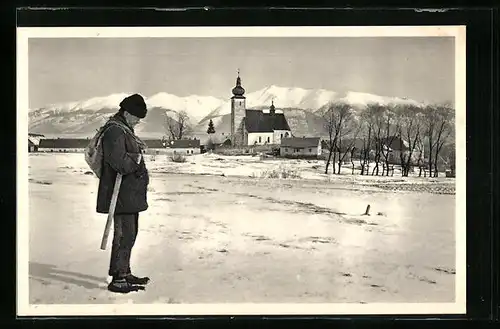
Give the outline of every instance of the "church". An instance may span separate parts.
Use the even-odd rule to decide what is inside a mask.
[[[252,109],[246,109],[246,103],[245,90],[242,86],[239,71],[236,81],[236,86],[232,89],[231,106],[231,118],[230,122],[231,126],[231,145],[236,147],[241,146],[264,145],[279,145],[282,138],[291,137],[292,134],[284,113],[276,113],[276,109],[273,100],[268,111]]]

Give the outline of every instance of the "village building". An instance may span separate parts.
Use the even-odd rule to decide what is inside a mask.
[[[388,154],[388,159],[390,163],[397,164],[401,163],[401,155],[405,160],[410,156],[410,150],[411,152],[412,163],[416,164],[419,160],[424,161],[424,152],[423,143],[417,144],[414,150],[411,151],[409,145],[407,141],[395,136],[390,137],[381,139],[381,143],[383,148],[383,152]]]
[[[166,153],[167,142],[165,140],[161,139],[144,139],[143,141],[146,145],[147,149],[145,151],[146,154],[155,154]]]
[[[148,149],[165,149],[167,145],[166,141],[165,141],[161,139],[145,139],[143,140],[146,145]]]
[[[45,135],[33,133],[28,133],[28,152],[37,152],[40,142],[41,138],[45,137],[43,136]]]
[[[168,146],[168,149],[172,151],[173,154],[188,155],[192,155],[199,154],[201,153],[200,140],[198,139],[183,139],[179,140],[171,140]]]
[[[246,103],[245,90],[241,84],[241,79],[238,72],[236,81],[236,85],[232,90],[233,95],[231,99],[231,120],[230,124],[231,128],[230,137],[231,145],[237,147],[242,146],[265,145],[279,145],[282,139],[292,136],[291,130],[285,117],[284,113],[277,113],[273,100],[268,111],[252,109],[246,109]]]
[[[358,160],[362,158],[364,149],[366,148],[365,143],[362,139],[356,138],[357,139],[349,138],[344,138],[340,140],[340,145],[334,148],[332,158],[337,160],[342,159],[343,163],[351,162],[351,160]],[[324,140],[321,142],[322,146],[322,153],[326,159],[329,154],[330,150],[329,145],[329,141]],[[368,155],[369,157],[372,155],[369,151]],[[350,159],[352,155],[353,159]]]
[[[280,150],[280,156],[285,157],[319,157],[322,153],[322,145],[320,137],[289,137],[281,139]]]
[[[28,141],[28,152],[36,152],[38,150],[38,146],[33,143],[29,138]]]
[[[78,153],[84,152],[84,150],[90,142],[90,139],[82,139],[60,138],[54,139],[44,139],[40,140],[40,143],[38,149],[41,152],[63,152],[67,153],[71,152]]]

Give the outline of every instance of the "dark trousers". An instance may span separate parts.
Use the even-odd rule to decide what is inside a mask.
[[[123,277],[128,274],[131,274],[130,263],[131,254],[133,246],[134,246],[138,231],[138,221],[139,213],[133,214],[115,214],[114,219],[114,235],[112,244],[110,264],[108,275],[116,277]]]

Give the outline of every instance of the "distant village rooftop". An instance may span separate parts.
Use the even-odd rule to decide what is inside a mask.
[[[318,146],[320,142],[320,138],[318,137],[289,137],[287,138],[283,138],[281,141],[281,147],[299,148],[303,148],[316,147]]]
[[[175,140],[171,141],[169,147],[172,148],[199,148],[200,146],[200,140],[198,139],[182,139],[180,140]]]
[[[61,138],[57,138],[55,139],[43,139],[40,141],[39,148],[58,149],[72,149],[85,148],[89,143],[89,139],[79,139]]]

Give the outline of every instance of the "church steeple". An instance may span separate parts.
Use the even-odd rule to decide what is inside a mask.
[[[246,97],[244,96],[245,90],[241,85],[240,72],[238,68],[238,73],[236,81],[236,86],[232,89],[231,106],[231,141],[233,146],[240,146],[245,144],[245,134],[244,121],[246,114]]]
[[[241,85],[240,71],[238,68],[237,74],[236,85],[232,90],[233,95],[237,97],[241,97],[244,95],[245,91],[245,90]]]

